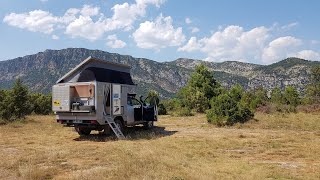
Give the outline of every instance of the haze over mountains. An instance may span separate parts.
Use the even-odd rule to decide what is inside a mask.
[[[114,62],[128,64],[133,68],[131,70],[134,81],[138,86],[137,91],[140,94],[145,94],[148,90],[153,89],[159,92],[162,97],[172,97],[182,87],[186,84],[194,68],[198,64],[203,63],[213,71],[217,80],[221,82],[224,86],[229,87],[238,83],[247,89],[254,88],[261,86],[267,89],[271,89],[277,86],[283,88],[288,85],[294,85],[299,91],[303,91],[304,86],[309,83],[310,70],[311,66],[320,65],[320,62],[314,61],[309,61],[297,58],[289,58],[270,65],[261,65],[231,61],[219,63],[190,59],[181,58],[170,62],[157,62],[152,60],[113,53],[97,50],[92,50],[81,48],[69,48],[60,50],[48,50],[35,54],[4,61],[0,61],[0,88],[10,88],[17,77],[21,78],[31,91],[47,93],[51,91],[52,85],[62,76],[77,65],[87,57],[92,56],[97,58]]]

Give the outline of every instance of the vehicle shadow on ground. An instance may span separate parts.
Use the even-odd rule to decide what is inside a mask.
[[[179,131],[171,131],[165,130],[165,127],[157,126],[154,127],[154,128],[147,130],[146,130],[141,126],[134,126],[136,127],[131,127],[127,128],[126,139],[127,140],[132,140],[151,139],[155,139],[167,136],[170,136],[174,134]],[[91,134],[87,136],[80,136],[72,140],[77,141],[91,141],[100,142],[113,141],[118,140],[114,135],[96,134]]]

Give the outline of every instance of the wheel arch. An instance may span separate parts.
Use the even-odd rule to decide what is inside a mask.
[[[120,120],[124,126],[126,126],[126,122],[125,122],[123,117],[121,116],[118,116],[114,117],[114,120]]]

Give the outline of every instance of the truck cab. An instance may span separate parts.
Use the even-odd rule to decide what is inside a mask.
[[[151,104],[149,99],[152,97],[148,97],[144,100],[143,101],[141,96],[138,101],[135,94],[128,94],[127,99],[127,105],[128,111],[127,115],[128,121],[133,122],[134,122],[133,125],[142,123],[144,125],[145,129],[149,129],[153,127],[153,122],[157,120],[157,108],[156,103],[152,102]]]

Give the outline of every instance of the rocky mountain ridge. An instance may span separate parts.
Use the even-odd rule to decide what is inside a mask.
[[[89,56],[118,63],[130,65],[133,79],[137,85],[137,92],[143,94],[152,89],[158,91],[164,98],[171,97],[182,87],[186,84],[194,68],[197,64],[204,63],[209,69],[213,71],[217,80],[221,82],[224,86],[229,87],[235,84],[239,83],[247,89],[262,86],[268,89],[278,86],[283,88],[287,85],[292,85],[303,91],[304,86],[309,82],[310,68],[315,65],[320,65],[320,62],[306,60],[295,58],[290,58],[271,65],[261,65],[231,61],[219,63],[209,62],[197,60],[181,58],[174,61],[162,63],[143,58],[135,58],[131,56],[107,52],[99,50],[90,50],[82,48],[69,48],[60,50],[48,50],[35,54],[4,61],[0,61],[0,88],[10,88],[17,77],[21,78],[32,91],[49,93],[54,82],[82,61]]]

